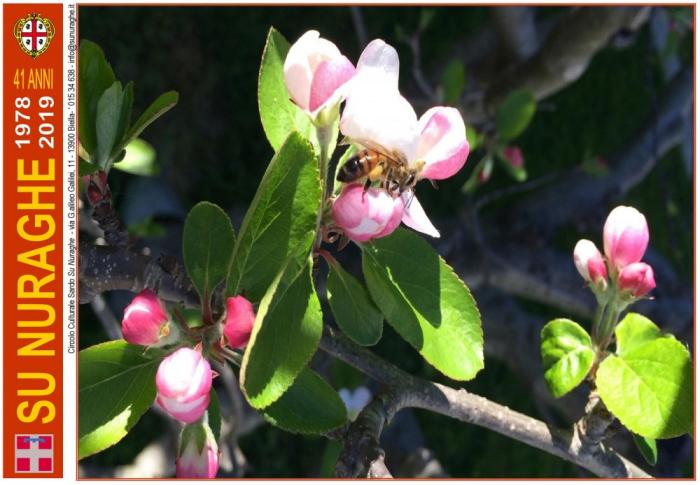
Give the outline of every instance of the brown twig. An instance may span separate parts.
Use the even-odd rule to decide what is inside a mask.
[[[603,444],[592,448],[583,445],[578,435],[571,431],[558,429],[462,389],[457,389],[413,377],[365,349],[356,345],[333,329],[326,327],[320,346],[323,350],[355,367],[374,379],[392,386],[392,398],[371,407],[371,426],[358,425],[358,431],[347,435],[346,439],[355,441],[344,445],[345,450],[371,449],[378,428],[376,422],[388,419],[401,408],[410,407],[424,409],[489,429],[574,463],[601,477],[620,478],[634,478],[650,477],[647,473]],[[351,471],[356,476],[364,470],[367,460],[363,458],[361,463],[357,463],[346,453],[339,458],[344,470]],[[369,434],[361,433],[365,428]]]

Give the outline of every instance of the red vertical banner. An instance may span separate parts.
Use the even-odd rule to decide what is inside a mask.
[[[63,310],[62,301],[63,221],[62,161],[63,157],[63,16],[61,4],[16,4],[3,6],[4,122],[3,145],[3,216],[4,299],[3,316],[3,426],[3,477],[63,477],[63,359],[62,340]]]

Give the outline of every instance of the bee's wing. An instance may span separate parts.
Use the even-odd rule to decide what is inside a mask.
[[[388,150],[380,145],[370,140],[356,140],[354,139],[350,141],[357,146],[358,146],[358,150],[365,149],[370,149],[382,154],[388,158],[407,164],[402,155],[396,153],[392,153]]]

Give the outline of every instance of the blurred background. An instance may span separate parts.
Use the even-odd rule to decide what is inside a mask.
[[[460,385],[440,375],[387,326],[375,352],[406,370],[424,378],[458,386],[557,426],[566,426],[582,415],[587,393],[586,387],[555,401],[544,387],[539,353],[539,331],[550,318],[568,316],[589,327],[595,303],[574,268],[571,253],[578,238],[589,238],[602,247],[602,226],[609,211],[618,204],[633,205],[646,215],[652,236],[645,260],[655,268],[657,286],[652,299],[633,306],[690,346],[693,338],[693,185],[693,7],[538,8],[526,7],[157,7],[79,7],[79,36],[100,44],[120,81],[135,80],[135,113],[140,113],[157,95],[172,88],[180,93],[180,103],[141,135],[155,151],[155,158],[137,170],[145,177],[114,170],[109,177],[116,206],[137,246],[152,253],[181,257],[181,227],[187,211],[196,202],[207,199],[225,208],[238,228],[272,153],[259,122],[256,93],[259,64],[268,30],[272,25],[292,43],[307,29],[317,29],[355,63],[366,42],[380,37],[397,48],[401,61],[400,89],[420,114],[435,104],[458,106],[467,122],[472,150],[464,170],[435,190],[427,184],[418,186],[419,199],[444,236],[431,242],[474,291],[484,321],[486,368],[473,381]],[[391,473],[400,477],[588,477],[587,472],[557,458],[489,431],[423,411],[403,410],[385,432],[382,441]],[[243,405],[240,394],[222,398],[222,406],[238,409],[237,422],[225,422],[221,477],[331,477],[338,446],[324,438],[289,434],[269,425]],[[151,411],[120,444],[81,462],[82,477],[173,476],[176,428]],[[654,468],[645,464],[626,431],[617,424],[610,444],[655,476],[686,477],[693,476],[693,443],[688,436],[659,442],[659,462]],[[112,338],[131,293],[113,292],[80,307],[80,348]],[[513,90],[525,97],[534,114],[514,136],[505,138],[499,132],[498,115]],[[338,388],[374,387],[360,373],[319,353],[313,363]],[[360,275],[358,251],[351,245],[338,257],[348,269]],[[86,214],[81,219],[81,239],[88,240],[101,236]],[[521,150],[522,162],[512,160],[513,147]]]

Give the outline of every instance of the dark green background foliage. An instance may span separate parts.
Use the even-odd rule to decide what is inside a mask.
[[[119,80],[135,80],[134,112],[139,113],[157,96],[168,89],[180,92],[180,103],[141,136],[155,146],[162,179],[173,188],[182,207],[188,209],[201,200],[208,200],[241,215],[251,200],[272,153],[260,125],[256,97],[259,63],[269,26],[275,26],[291,43],[308,29],[317,29],[355,63],[360,52],[349,8],[251,8],[189,8],[81,7],[79,11],[80,37],[99,43]],[[605,48],[578,81],[540,104],[530,126],[514,142],[522,147],[530,179],[575,167],[591,157],[609,158],[620,149],[655,107],[663,88],[658,57],[650,47],[648,25],[642,29],[632,45],[624,49]],[[423,434],[424,446],[433,450],[449,475],[474,477],[579,476],[581,472],[566,462],[492,432],[419,410],[415,414]],[[635,206],[647,216],[651,230],[651,245],[660,251],[682,275],[692,276],[692,232],[691,219],[692,183],[681,162],[679,148],[668,153],[644,183],[633,189],[626,203]],[[240,446],[252,466],[247,476],[272,477],[315,476],[328,473],[328,465],[321,466],[319,458],[328,451],[326,438],[293,435],[265,424],[241,440]],[[434,9],[434,17],[422,36],[422,63],[431,81],[438,83],[459,42],[489,21],[488,11],[483,7]],[[411,53],[398,37],[401,32],[414,32],[424,9],[398,7],[394,8],[362,8],[370,40],[379,36],[397,48],[401,59],[401,90],[410,99],[419,95],[411,77]],[[540,419],[549,420],[531,399],[532,392],[502,364],[487,357],[485,369],[465,388]],[[166,428],[163,419],[149,412],[120,444],[84,461],[84,465],[107,467],[130,463],[139,451]],[[426,211],[438,220],[453,215],[464,198],[460,190],[479,156],[472,153],[465,171],[440,184],[439,192],[420,185],[418,192]],[[374,349],[385,358],[422,377],[447,382],[386,324],[382,338]],[[81,307],[80,348],[106,340],[88,304]],[[333,387],[353,387],[362,382],[360,374],[341,363],[332,363],[328,369]],[[124,192],[139,178],[115,170],[109,177],[118,210],[124,203]],[[495,170],[490,183],[479,189],[479,194],[515,184],[502,170]],[[571,228],[558,234],[553,244],[569,252],[581,234]],[[660,443],[660,459],[686,445],[687,437]],[[527,302],[527,310],[542,315],[542,323],[561,315],[549,308]],[[692,38],[687,34],[678,49],[683,61],[690,62]],[[559,9],[540,10],[540,15],[557,14]],[[629,456],[638,464],[641,456]]]

